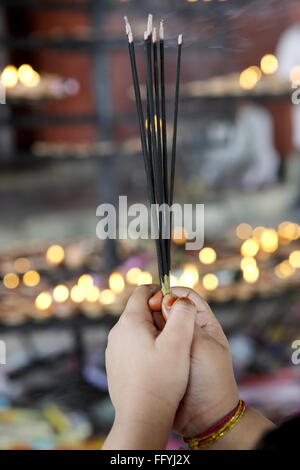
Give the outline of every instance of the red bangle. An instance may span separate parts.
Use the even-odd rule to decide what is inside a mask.
[[[213,435],[217,435],[221,431],[228,426],[230,422],[236,417],[242,416],[245,410],[246,406],[245,402],[240,399],[236,407],[223,418],[215,424],[213,425],[205,431],[199,434],[192,438],[184,438],[184,442],[190,444],[192,440],[193,442],[210,442]],[[225,433],[221,432],[219,437]]]

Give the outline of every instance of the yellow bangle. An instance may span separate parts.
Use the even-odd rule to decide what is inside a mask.
[[[202,449],[211,445],[214,443],[228,432],[237,424],[244,414],[246,406],[244,401],[240,400],[235,413],[222,427],[215,432],[206,435],[202,437],[201,436],[188,439],[184,439],[188,444],[190,450],[197,450]]]

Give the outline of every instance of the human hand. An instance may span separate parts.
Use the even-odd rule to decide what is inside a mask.
[[[195,304],[178,299],[172,307],[172,313],[164,329],[160,332],[155,325],[148,303],[149,298],[158,290],[159,286],[141,286],[136,288],[118,322],[109,333],[108,344],[106,352],[106,366],[110,396],[115,409],[115,421],[110,437],[103,448],[151,449],[164,448],[173,423],[176,411],[185,393],[189,376],[191,346],[193,341],[196,313]],[[129,441],[124,438],[125,434],[129,436]]]
[[[152,311],[163,313],[167,326],[173,314],[173,307],[174,297],[188,297],[197,307],[196,323],[191,351],[191,360],[189,381],[186,392],[177,411],[174,423],[174,430],[185,437],[192,437],[204,431],[217,422],[234,408],[239,400],[237,387],[233,372],[231,355],[229,345],[221,326],[215,317],[207,303],[192,289],[180,287],[173,287],[172,295],[162,298],[162,294],[158,291],[149,301],[149,306]],[[162,319],[157,316],[159,325],[163,327]]]

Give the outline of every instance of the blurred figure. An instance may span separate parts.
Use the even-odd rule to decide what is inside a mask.
[[[206,161],[204,170],[207,178],[212,183],[218,183],[225,178],[236,186],[237,179],[245,189],[257,189],[263,186],[276,182],[279,163],[279,156],[274,146],[274,140],[273,121],[269,112],[263,107],[253,102],[244,101],[237,109],[234,132],[230,141],[227,146],[209,151],[206,156]]]
[[[300,82],[300,51],[299,47],[300,41],[300,23],[297,23],[285,31],[282,35],[278,43],[277,50],[276,52],[279,64],[278,71],[279,76],[285,80],[298,81]],[[300,151],[300,106],[294,104],[293,109],[293,143],[296,149]]]

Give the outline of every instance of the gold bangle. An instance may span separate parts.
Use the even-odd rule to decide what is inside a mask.
[[[246,407],[245,403],[240,400],[240,401],[235,414],[222,428],[215,432],[205,436],[204,438],[198,437],[192,438],[188,440],[189,450],[197,450],[202,449],[211,445],[214,443],[228,432],[237,424],[244,414]]]

